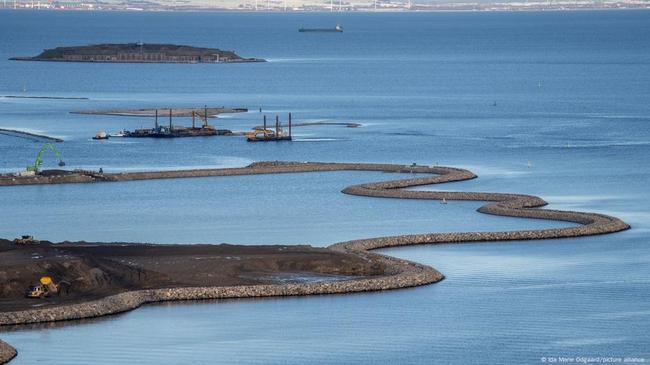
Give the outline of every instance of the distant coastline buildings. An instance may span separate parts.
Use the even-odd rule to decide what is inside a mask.
[[[346,12],[357,11],[365,12],[416,11],[514,11],[537,10],[569,10],[592,9],[650,9],[650,1],[644,0],[584,0],[568,1],[564,0],[554,1],[533,0],[529,1],[467,1],[467,0],[439,2],[404,0],[365,0],[355,1],[333,0],[224,0],[191,0],[184,2],[165,0],[140,1],[72,0],[3,0],[0,4],[4,9],[53,10],[97,10],[148,11],[215,10],[276,12],[293,11],[303,12],[318,11]]]

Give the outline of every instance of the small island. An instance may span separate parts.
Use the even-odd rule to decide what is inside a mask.
[[[31,57],[14,57],[9,60],[29,61],[89,62],[118,63],[232,63],[255,62],[267,62],[263,59],[253,58],[243,58],[232,51],[228,51],[212,48],[202,48],[183,45],[163,44],[128,43],[122,44],[101,44],[82,46],[60,47],[44,50],[41,54]]]

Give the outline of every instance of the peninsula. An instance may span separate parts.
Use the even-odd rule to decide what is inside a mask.
[[[263,59],[253,58],[244,58],[231,51],[226,51],[214,48],[202,48],[183,45],[161,44],[127,43],[121,44],[99,44],[82,46],[59,47],[51,49],[45,49],[41,54],[31,57],[14,57],[9,60],[29,61],[89,62],[118,63],[233,63],[256,62],[267,62]]]

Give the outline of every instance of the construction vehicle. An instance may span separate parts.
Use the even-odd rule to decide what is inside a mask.
[[[288,133],[282,128],[279,121],[279,117],[276,114],[275,127],[275,131],[267,128],[267,124],[266,115],[264,115],[263,120],[263,124],[262,128],[257,127],[253,130],[244,134],[248,142],[269,141],[286,141],[284,140],[292,141],[291,130],[291,113],[289,113]]]
[[[59,294],[59,285],[56,284],[51,277],[47,276],[40,277],[39,284],[30,286],[26,292],[26,297],[31,298],[41,298],[48,297],[55,294]]]
[[[65,166],[65,162],[63,161],[60,153],[52,144],[46,143],[42,147],[36,157],[34,164],[27,166],[26,171],[35,173],[36,175],[39,171],[43,161],[42,158],[45,152],[49,149],[59,158],[58,166]]]
[[[274,139],[276,134],[275,131],[268,129],[255,129],[252,131],[244,133],[248,141],[263,140],[270,140]]]
[[[202,123],[202,127],[200,128],[214,130],[215,128],[214,126],[209,124],[208,119],[207,106],[206,106],[204,111],[204,115],[199,114],[199,113],[193,110],[192,113],[192,129],[196,129],[195,124],[195,119],[198,118]]]
[[[13,243],[23,245],[32,244],[38,244],[40,241],[34,239],[34,237],[30,235],[22,235],[20,238],[14,239]]]

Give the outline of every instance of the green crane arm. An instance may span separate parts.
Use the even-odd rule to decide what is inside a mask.
[[[27,167],[27,171],[31,171],[38,172],[42,163],[42,158],[44,154],[49,148],[59,159],[59,166],[64,166],[65,164],[60,153],[52,144],[46,143],[41,148],[39,152],[36,157],[34,164]]]

